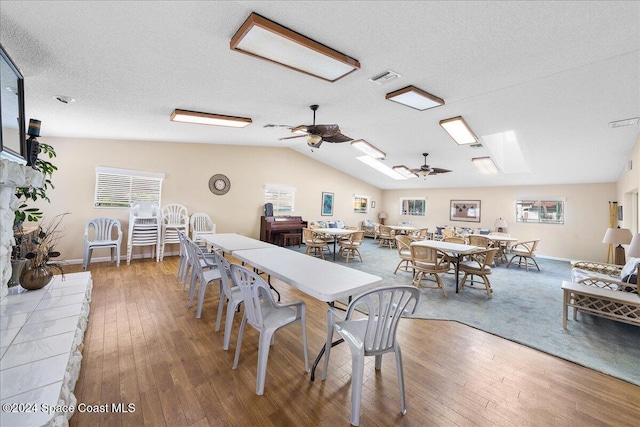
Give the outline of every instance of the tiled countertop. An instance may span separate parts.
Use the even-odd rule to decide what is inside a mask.
[[[0,426],[30,426],[65,425],[74,412],[76,401],[73,391],[80,371],[81,347],[88,319],[92,285],[91,273],[84,272],[65,275],[65,281],[61,280],[61,276],[55,276],[52,282],[41,290],[15,293],[15,288],[10,289],[11,293],[0,301],[0,404]]]

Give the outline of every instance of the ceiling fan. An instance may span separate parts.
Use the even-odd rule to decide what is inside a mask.
[[[431,167],[431,166],[427,164],[427,157],[430,153],[421,153],[424,157],[424,165],[422,165],[418,168],[414,169],[408,169],[413,173],[417,175],[420,174],[424,175],[426,180],[426,175],[434,175],[446,173],[451,172],[451,170],[444,169],[440,168]]]
[[[307,144],[312,148],[319,148],[323,142],[338,143],[352,141],[353,139],[342,134],[337,124],[315,124],[315,113],[319,107],[318,105],[311,105],[310,108],[313,112],[313,125],[302,125],[295,127],[287,125],[280,125],[268,124],[263,127],[285,127],[291,129],[291,133],[299,133],[298,135],[280,138],[277,140],[285,140],[303,137],[307,137]]]

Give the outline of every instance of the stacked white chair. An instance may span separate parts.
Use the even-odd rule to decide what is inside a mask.
[[[132,252],[134,246],[152,246],[155,251],[156,262],[160,255],[159,245],[161,232],[160,213],[158,206],[151,203],[141,203],[133,206],[130,211],[127,251],[127,264],[130,264]]]
[[[200,234],[210,234],[216,232],[216,226],[208,214],[200,212],[192,214],[190,221],[191,237],[196,244],[203,245],[204,243],[201,239]]]
[[[185,206],[178,204],[169,204],[162,207],[161,218],[161,248],[159,258],[162,261],[164,257],[165,249],[167,244],[179,244],[180,240],[178,236],[178,230],[182,231],[186,234],[188,233],[189,219],[187,208]]]
[[[89,221],[85,227],[84,238],[84,245],[83,268],[86,269],[91,259],[93,249],[111,249],[111,262],[115,260],[118,268],[120,264],[120,249],[122,237],[121,223],[118,219],[110,218],[96,218]],[[90,229],[93,229],[93,240],[90,240]]]

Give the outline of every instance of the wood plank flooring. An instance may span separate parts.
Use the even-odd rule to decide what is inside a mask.
[[[220,332],[214,332],[218,298],[218,285],[209,286],[201,320],[195,318],[195,307],[187,307],[187,296],[176,278],[177,258],[171,256],[160,263],[150,260],[136,260],[117,269],[111,262],[90,264],[94,285],[89,324],[86,332],[81,374],[75,390],[77,401],[88,405],[135,404],[135,410],[125,413],[106,413],[77,412],[70,420],[70,426],[269,426],[326,426],[349,425],[350,415],[351,359],[349,349],[343,344],[332,350],[328,379],[322,382],[320,368],[314,383],[304,371],[299,324],[280,331],[270,352],[264,396],[255,395],[258,333],[250,327],[246,329],[238,370],[231,370],[241,313],[236,313],[230,349],[222,351],[224,321]],[[398,332],[403,354],[408,412],[405,416],[400,415],[394,355],[383,356],[382,371],[374,371],[373,357],[365,364],[361,426],[495,426],[637,426],[640,419],[640,388],[625,382],[455,322],[403,319]],[[314,358],[325,340],[326,328],[326,305],[273,279],[285,302],[302,298],[307,303],[307,330],[310,358]],[[68,271],[78,271],[80,266],[69,266]]]

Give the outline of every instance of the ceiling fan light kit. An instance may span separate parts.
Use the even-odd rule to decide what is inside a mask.
[[[382,159],[386,158],[386,154],[369,143],[362,139],[351,141],[351,145],[355,148],[372,157],[376,159]]]
[[[359,69],[360,65],[359,61],[313,40],[262,16],[255,13],[251,14],[236,32],[229,43],[231,49],[248,55],[269,61],[286,67],[330,82],[334,82]]]
[[[491,158],[492,157],[485,157],[472,158],[473,163],[478,169],[482,174],[498,174],[499,170]]]
[[[451,118],[442,120],[438,123],[457,144],[461,145],[478,143],[478,141],[472,130],[461,116]]]
[[[175,109],[170,116],[170,121],[197,124],[201,124],[219,126],[241,128],[245,127],[252,123],[252,119],[248,118],[229,116],[208,113],[189,111],[187,110]]]
[[[418,110],[422,111],[444,105],[446,103],[442,99],[428,93],[414,86],[409,86],[387,94],[385,98],[392,101],[405,105]]]

